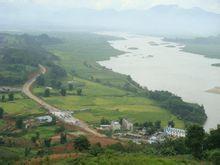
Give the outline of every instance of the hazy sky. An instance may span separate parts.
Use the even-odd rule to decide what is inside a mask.
[[[118,10],[135,9],[147,9],[153,6],[157,5],[166,4],[166,5],[171,4],[176,4],[182,7],[187,8],[195,7],[199,7],[208,11],[217,12],[215,13],[220,13],[220,0],[0,0],[0,2],[6,3],[14,5],[22,5],[27,4],[42,5],[46,7],[53,8],[88,8],[100,10],[105,9],[114,9]]]

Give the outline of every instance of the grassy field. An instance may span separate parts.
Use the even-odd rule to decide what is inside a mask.
[[[19,93],[17,93],[14,95],[15,99],[14,101],[1,102],[0,105],[4,110],[4,114],[5,113],[11,116],[22,116],[37,115],[44,114],[46,111],[40,108],[35,102],[30,99],[25,97],[21,94]]]
[[[85,111],[78,112],[74,114],[77,118],[93,124],[95,123],[99,123],[100,119],[104,117],[110,120],[116,120],[121,117],[125,117],[129,119],[133,122],[140,122],[161,120],[163,126],[165,126],[169,120],[174,120],[177,127],[182,128],[184,127],[184,123],[164,109],[160,108],[155,102],[147,98],[141,97],[134,93],[122,89],[125,84],[129,84],[135,88],[138,88],[128,80],[127,75],[118,74],[99,65],[96,61],[105,60],[112,56],[116,56],[123,53],[112,48],[107,41],[117,39],[112,37],[99,35],[88,33],[72,33],[64,35],[56,34],[60,37],[64,38],[64,43],[54,46],[46,47],[52,52],[60,58],[59,65],[63,66],[68,73],[68,77],[63,82],[63,84],[67,85],[67,81],[73,81],[73,84],[82,84],[83,94],[82,96],[76,96],[76,90],[68,91],[68,95],[64,97],[59,95],[59,91],[52,89],[50,97],[44,98],[48,103],[65,110],[77,111],[76,110],[88,109]],[[33,91],[37,95],[42,97],[45,89],[36,87]]]
[[[181,157],[164,157],[148,156],[140,154],[123,154],[117,153],[119,154],[114,153],[116,154],[103,154],[96,157],[87,156],[83,156],[77,160],[78,159],[67,159],[54,162],[54,164],[59,165],[65,165],[77,163],[80,164],[99,165],[97,164],[108,165],[117,164],[124,165],[128,165],[126,164],[133,165],[144,165],[148,164],[159,165],[176,165],[176,164],[180,165],[184,165],[188,164],[193,165],[205,164],[203,163],[209,164],[206,162],[200,162],[192,159]]]
[[[31,139],[31,137],[36,136],[36,132],[39,132],[40,136],[40,138],[46,139],[44,138],[49,138],[55,135],[56,132],[55,131],[57,128],[57,126],[55,125],[51,126],[39,126],[39,127],[28,130],[28,131],[23,137],[27,139]]]
[[[79,78],[75,77],[73,83],[79,84],[83,84],[83,91],[82,96],[76,96],[76,90],[68,91],[68,96],[61,96],[58,90],[52,89],[50,97],[43,97],[44,88],[40,87],[36,87],[32,90],[36,95],[40,96],[49,103],[61,109],[66,110],[77,111],[74,115],[78,118],[91,124],[95,124],[99,123],[101,118],[105,118],[111,120],[118,120],[120,117],[127,118],[133,122],[138,122],[153,121],[161,120],[163,126],[165,126],[169,120],[174,120],[176,127],[183,128],[184,126],[183,122],[179,120],[173,115],[164,109],[160,108],[155,102],[149,99],[142,97],[137,97],[134,93],[126,91],[113,87],[104,86],[104,85]]]

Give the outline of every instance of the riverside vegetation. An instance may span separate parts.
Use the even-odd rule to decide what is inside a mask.
[[[180,128],[194,128],[187,125],[196,124],[202,125],[206,121],[206,116],[203,106],[185,102],[180,98],[171,93],[164,91],[151,91],[140,86],[128,76],[116,73],[97,64],[96,61],[104,60],[112,56],[116,56],[124,52],[117,51],[108,45],[108,40],[119,39],[112,37],[104,36],[88,33],[57,33],[52,35],[57,37],[50,37],[46,35],[33,36],[27,35],[23,35],[1,34],[1,52],[0,56],[1,68],[1,85],[16,85],[21,84],[26,81],[29,73],[37,70],[37,66],[39,63],[45,66],[48,70],[47,74],[38,78],[33,90],[35,94],[41,97],[49,103],[58,107],[64,110],[70,110],[74,112],[74,116],[91,124],[97,124],[103,117],[109,120],[116,120],[124,116],[134,122],[143,123],[147,121],[152,122],[161,121],[162,126],[166,126],[168,121],[174,121],[176,126]],[[23,121],[31,117],[45,114],[47,113],[31,100],[19,93],[15,93],[12,101],[5,99],[1,100],[0,107],[2,107],[4,113],[0,123],[1,129],[1,160],[10,162],[19,161],[24,157],[34,162],[33,157],[44,157],[40,161],[53,161],[50,155],[68,152],[75,154],[74,145],[77,149],[74,137],[69,136],[73,133],[79,131],[74,128],[70,128],[57,121],[49,125],[42,125],[38,126],[33,129],[25,129]],[[59,163],[66,164],[74,162],[80,164],[86,160],[91,162],[107,164],[106,159],[110,158],[114,163],[116,154],[119,158],[124,156],[137,163],[146,160],[158,163],[161,161],[168,164],[177,162],[185,164],[189,163],[196,164],[200,162],[184,156],[167,158],[163,156],[170,156],[187,154],[188,155],[192,154],[197,158],[210,158],[210,155],[218,155],[219,144],[212,142],[213,145],[202,149],[201,155],[197,155],[189,146],[193,146],[194,144],[187,145],[187,139],[180,140],[176,143],[187,148],[173,148],[173,141],[166,144],[150,145],[150,149],[145,144],[141,150],[139,145],[132,144],[122,145],[119,143],[105,147],[87,142],[86,148],[80,149],[80,153],[76,153],[78,159],[60,159]],[[200,148],[206,138],[204,133],[199,125],[198,133],[202,134],[199,144],[195,144],[196,149]],[[62,143],[53,139],[57,136],[62,136]],[[213,136],[219,137],[219,128]],[[120,162],[126,164],[126,159],[121,159]],[[206,136],[215,141],[211,134]],[[18,70],[19,66],[27,69],[25,70]],[[4,93],[0,94],[2,98],[8,95]],[[8,69],[11,67],[16,67],[8,72]],[[45,89],[46,86],[53,87],[50,89]],[[73,146],[67,149],[63,149],[70,145]],[[193,136],[188,138],[191,140],[196,137]],[[129,150],[126,146],[134,149]],[[16,76],[20,74],[25,76]],[[162,158],[155,157],[156,155]]]

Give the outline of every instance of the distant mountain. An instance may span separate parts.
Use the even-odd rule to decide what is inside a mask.
[[[205,11],[199,8],[184,9],[174,5],[162,5],[156,6],[148,10],[127,10],[123,11],[107,10],[103,10],[99,11],[90,9],[70,9],[66,10],[62,9],[50,9],[37,6],[13,6],[6,3],[0,3],[0,23],[1,27],[7,27],[50,28],[70,28],[68,29],[85,27],[92,28],[100,28],[108,30],[115,30],[145,33],[156,35],[177,36],[202,36],[215,35],[220,33],[220,14],[213,13]]]

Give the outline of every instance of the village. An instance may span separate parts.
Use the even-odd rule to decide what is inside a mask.
[[[186,135],[186,131],[182,129],[175,128],[173,127],[174,125],[168,123],[168,126],[164,128],[161,127],[153,131],[153,132],[143,126],[137,126],[137,124],[134,124],[127,119],[123,118],[119,121],[113,121],[109,122],[108,120],[104,119],[98,127],[96,127],[97,131],[111,137],[115,139],[118,139],[124,141],[131,141],[137,144],[148,143],[150,144],[163,142],[166,138],[171,138],[175,139],[176,138],[185,137]],[[37,126],[38,125],[44,124],[48,124],[54,122],[55,118],[52,118],[54,117],[50,115],[46,115],[44,116],[40,116],[33,118],[28,119],[24,121],[24,124],[26,129]],[[111,133],[110,135],[107,133]]]
[[[131,122],[127,119],[124,118],[120,120],[122,121],[111,121],[110,124],[100,124],[99,128],[98,126],[97,129],[98,131],[103,132],[108,131],[112,132],[112,138],[118,139],[121,140],[132,141],[137,144],[146,143],[150,143],[150,144],[154,143],[158,143],[162,142],[167,138],[174,138],[185,137],[186,135],[186,131],[182,129],[174,128],[173,125],[168,125],[167,127],[163,128],[159,128],[155,131],[150,133],[149,132],[146,127],[143,126],[141,127],[136,126]]]

